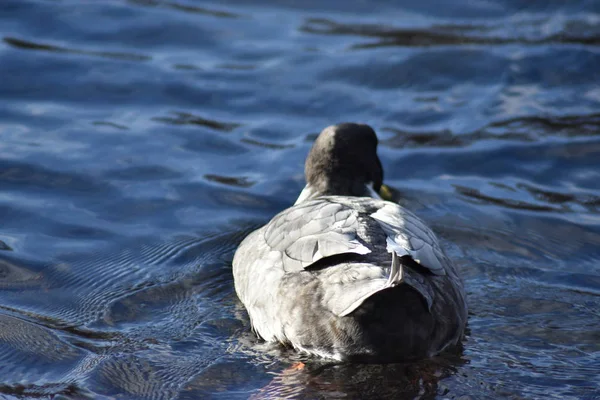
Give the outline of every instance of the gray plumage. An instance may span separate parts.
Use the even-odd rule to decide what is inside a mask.
[[[366,196],[380,189],[384,174],[376,153],[377,139],[372,129],[366,125],[343,124],[326,128],[317,139],[307,159],[307,185],[295,205],[279,213],[265,226],[251,233],[240,245],[232,261],[236,292],[247,310],[254,330],[264,340],[281,343],[315,355],[339,360],[398,361],[432,356],[460,340],[466,323],[467,314],[464,290],[456,269],[440,247],[434,233],[415,215],[394,203]],[[361,173],[348,165],[360,165]]]

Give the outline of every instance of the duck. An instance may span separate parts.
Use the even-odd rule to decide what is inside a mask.
[[[305,162],[306,185],[293,205],[277,214],[265,225],[249,234],[237,248],[232,263],[235,292],[248,313],[252,331],[264,341],[273,342],[311,356],[343,362],[401,362],[432,357],[460,343],[467,321],[467,306],[465,290],[458,269],[445,253],[433,231],[416,215],[391,200],[388,187],[383,184],[383,167],[377,154],[378,140],[376,133],[368,124],[342,123],[325,128],[314,141]]]

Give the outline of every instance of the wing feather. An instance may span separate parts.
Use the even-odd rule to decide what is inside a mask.
[[[272,250],[282,252],[284,270],[290,272],[305,268],[325,257],[346,253],[367,254],[372,251],[359,240],[357,233],[358,211],[338,203],[321,200],[314,200],[305,202],[281,213],[273,219],[265,231],[265,240]]]
[[[396,204],[387,201],[384,206],[378,209],[375,213],[371,214],[372,218],[377,221],[388,237],[388,243],[387,248],[389,252],[393,251],[400,257],[408,255],[421,265],[436,275],[446,275],[444,264],[444,255],[433,232],[427,227],[413,214]]]

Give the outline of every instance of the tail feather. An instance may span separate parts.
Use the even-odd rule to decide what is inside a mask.
[[[403,281],[403,267],[400,256],[396,252],[392,250],[392,261],[388,278],[386,281],[377,279],[366,282],[362,282],[359,287],[349,288],[337,296],[335,304],[332,309],[333,312],[342,317],[351,313],[355,310],[366,300],[370,297],[383,290],[397,286]]]
[[[393,287],[397,285],[403,281],[403,267],[399,257],[395,251],[392,251],[392,262],[388,279],[385,286],[388,287]]]

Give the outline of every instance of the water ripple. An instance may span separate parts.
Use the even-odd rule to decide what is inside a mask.
[[[536,38],[532,38],[524,35],[519,37],[519,29],[517,24],[516,37],[498,36],[493,36],[494,31],[499,31],[499,27],[480,25],[435,25],[425,28],[403,29],[383,25],[354,23],[352,24],[335,22],[329,19],[319,18],[308,18],[300,28],[301,31],[311,34],[330,35],[346,35],[379,39],[375,42],[352,44],[351,49],[368,49],[392,46],[414,47],[473,45],[483,45],[487,46],[516,44],[530,46],[553,44],[577,44],[594,46],[600,43],[600,31],[593,25],[589,25],[595,32],[590,33],[575,24],[567,25],[567,29],[577,28],[576,32],[565,31]],[[585,24],[585,20],[578,23]],[[502,33],[507,32],[504,27]],[[532,26],[531,22],[527,26]]]
[[[161,7],[187,13],[203,14],[214,17],[230,19],[240,17],[240,15],[232,12],[212,9],[198,6],[194,6],[172,1],[146,0],[126,0],[130,3],[135,5],[151,7]]]
[[[182,112],[171,112],[175,117],[153,117],[154,121],[177,125],[197,125],[207,127],[216,130],[226,132],[230,132],[241,126],[239,123],[223,122],[205,118],[188,113]]]
[[[46,51],[60,53],[64,53],[95,56],[122,60],[127,61],[147,61],[151,60],[151,57],[143,55],[131,53],[112,52],[83,50],[63,47],[55,45],[37,43],[12,37],[4,37],[3,42],[18,49],[33,50]]]
[[[410,132],[388,126],[384,130],[391,132],[395,135],[381,142],[386,146],[402,148],[439,147],[450,147],[463,148],[481,141],[492,140],[529,143],[546,140],[550,137],[567,138],[586,138],[600,135],[600,114],[589,114],[591,115],[539,116],[529,116],[517,117],[493,122],[474,132],[454,133],[448,130],[437,132]]]
[[[256,183],[249,180],[245,177],[228,177],[209,174],[210,175],[204,175],[205,179],[223,184],[237,187],[241,187],[245,188],[253,186]]]

